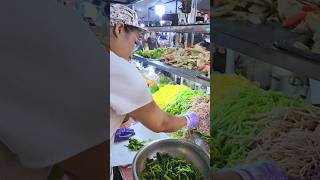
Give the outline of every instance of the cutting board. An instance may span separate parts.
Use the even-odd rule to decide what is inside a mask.
[[[127,165],[132,164],[134,158],[137,152],[130,151],[126,146],[129,144],[128,139],[127,141],[123,141],[118,143],[114,143],[112,148],[111,146],[111,162],[112,166],[123,166]],[[167,134],[163,133],[156,133],[150,130],[141,124],[142,123],[138,123],[133,125],[129,128],[134,129],[134,130],[136,134],[131,137],[137,139],[141,141],[147,141],[150,139],[155,140],[164,139],[168,139],[169,137]]]

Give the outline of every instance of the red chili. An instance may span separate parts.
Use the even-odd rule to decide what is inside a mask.
[[[210,65],[206,63],[206,64],[199,68],[198,67],[198,71],[201,71]]]
[[[205,67],[203,66],[199,68],[198,67],[198,71],[202,71]]]
[[[315,12],[320,11],[320,8],[319,7],[315,7],[305,6],[301,9],[305,12]]]
[[[283,26],[285,27],[289,27],[298,25],[299,24],[304,20],[307,13],[306,12],[303,12],[299,13],[300,14],[294,16],[294,17],[287,19],[283,22]]]

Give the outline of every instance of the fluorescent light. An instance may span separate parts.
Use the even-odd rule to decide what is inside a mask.
[[[158,16],[162,17],[165,13],[165,6],[160,0],[155,6],[155,12]]]

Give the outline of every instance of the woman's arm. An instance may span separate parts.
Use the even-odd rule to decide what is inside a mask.
[[[131,116],[138,121],[151,130],[155,132],[173,132],[178,130],[186,126],[187,126],[187,119],[184,117],[178,117],[170,115],[159,108],[156,103],[153,100],[152,102],[130,113],[130,117]]]

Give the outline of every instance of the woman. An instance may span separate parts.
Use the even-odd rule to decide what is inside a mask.
[[[116,131],[120,126],[127,114],[135,119],[154,132],[173,132],[183,128],[189,129],[194,128],[200,123],[200,119],[198,115],[194,113],[190,113],[184,116],[180,117],[173,116],[161,110],[152,99],[152,96],[144,80],[136,68],[128,62],[131,56],[140,32],[144,30],[138,26],[137,13],[126,6],[118,4],[113,4],[110,8],[110,133],[111,141],[110,146],[112,147]]]
[[[159,48],[159,45],[156,34],[155,32],[151,32],[150,36],[147,38],[147,42],[149,50],[153,50],[154,49]]]

